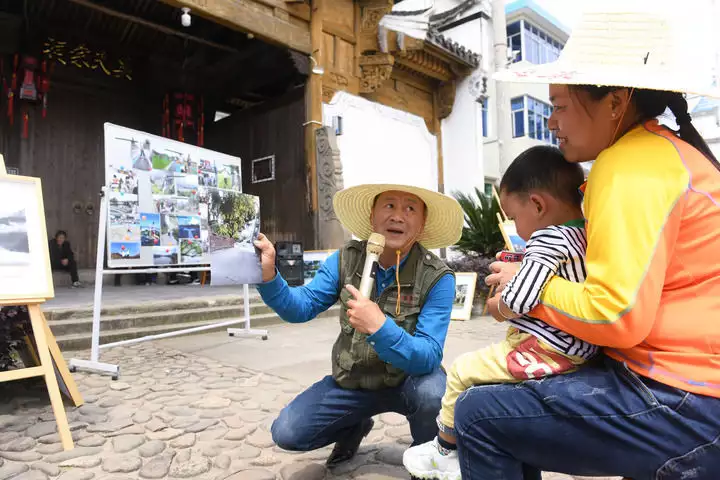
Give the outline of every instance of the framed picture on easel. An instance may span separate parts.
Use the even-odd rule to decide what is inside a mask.
[[[40,179],[13,175],[0,175],[0,272],[0,301],[10,300],[43,301],[54,297],[54,290],[47,246],[47,236]]]
[[[523,253],[526,247],[526,243],[518,234],[514,221],[509,219],[502,208],[499,196],[495,188],[493,186],[493,195],[497,201],[500,211],[497,215],[499,229],[503,237],[507,251],[515,253]],[[488,299],[494,295],[496,286],[492,285],[489,290],[488,295]],[[487,301],[482,312],[483,316],[487,310]]]

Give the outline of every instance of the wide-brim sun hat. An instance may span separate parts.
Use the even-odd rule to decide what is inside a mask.
[[[415,240],[428,249],[434,249],[447,247],[455,244],[461,237],[464,220],[463,212],[459,203],[452,197],[420,187],[397,184],[383,183],[381,184],[364,184],[351,187],[337,192],[332,200],[335,213],[342,224],[348,230],[356,237],[362,240],[367,240],[372,232],[371,217],[372,208],[376,197],[382,193],[390,191],[398,191],[412,194],[420,198],[426,206],[427,214],[423,231]]]
[[[720,43],[713,36],[712,21],[718,19],[707,1],[693,0],[692,5],[660,0],[636,0],[606,1],[589,3],[573,30],[557,61],[539,65],[521,63],[493,74],[493,80],[519,83],[585,85],[629,87],[687,93],[720,98],[720,90],[713,75],[716,66],[714,52],[710,46]]]

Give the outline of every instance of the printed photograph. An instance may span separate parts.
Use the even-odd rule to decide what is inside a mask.
[[[178,264],[178,250],[176,246],[172,247],[168,246],[161,246],[159,247],[153,247],[153,264],[158,266]]]
[[[199,203],[202,204],[208,204],[210,201],[210,190],[215,190],[201,186],[199,186],[197,190],[197,198]]]
[[[333,250],[324,250],[322,251],[305,251],[303,254],[303,259],[304,269],[303,267],[304,284],[310,283],[317,273],[318,271],[329,255],[333,253]]]
[[[151,161],[153,170],[169,170],[172,164],[173,164],[173,160],[169,154],[165,153],[161,153],[153,150],[151,154]]]
[[[118,169],[111,169],[108,181],[108,186],[110,191],[113,192],[127,194],[137,194],[137,186],[138,180],[136,174],[133,170],[127,170],[122,167]]]
[[[117,198],[110,198],[109,203],[109,215],[110,225],[119,225],[136,224],[139,222],[138,211],[138,204],[137,200],[124,201]]]
[[[140,212],[141,246],[156,246],[160,245],[161,225],[160,214],[152,213],[144,213]]]
[[[463,308],[465,304],[468,291],[468,284],[456,284],[454,301],[453,304],[453,308]]]
[[[209,213],[209,245],[211,269],[211,282],[216,285],[249,284],[256,284],[262,281],[260,258],[253,244],[259,232],[260,226],[260,211],[259,198],[257,197],[227,190],[211,190],[210,194]]]
[[[177,219],[178,223],[179,239],[191,239],[200,240],[200,216],[178,216]]]
[[[201,216],[201,212],[200,203],[197,195],[179,198],[176,199],[176,208],[174,213],[177,213],[178,215],[193,216]]]
[[[217,177],[215,173],[206,171],[200,171],[198,177],[198,182],[200,186],[213,187],[217,187]]]
[[[133,224],[111,225],[109,229],[110,242],[141,242],[140,224]]]
[[[154,200],[155,208],[156,212],[160,214],[176,214],[178,210],[178,199],[172,198],[157,198]]]
[[[240,167],[237,165],[226,164],[217,167],[217,187],[230,190],[241,191],[241,184]]]
[[[188,154],[184,160],[184,164],[183,173],[190,175],[198,175],[199,166],[198,162],[193,160]]]
[[[210,160],[205,160],[201,159],[199,162],[199,172],[210,172],[215,173],[215,168],[214,161]]]
[[[29,265],[31,261],[30,253],[27,221],[25,209],[15,209],[8,205],[0,205],[0,265]]]
[[[471,318],[477,280],[477,272],[456,272],[456,283],[455,294],[451,314],[451,320],[468,320]]]
[[[110,244],[110,255],[112,260],[135,260],[140,259],[140,243],[128,242],[116,242]]]
[[[180,239],[180,259],[182,264],[195,264],[203,262],[203,252],[201,240]]]
[[[177,215],[161,215],[161,245],[168,246],[178,246],[179,230]]]
[[[162,170],[153,170],[150,176],[152,195],[166,195],[170,196],[175,195],[175,178],[172,173]]]
[[[131,161],[134,169],[145,171],[152,171],[152,164],[150,160],[151,150],[149,139],[141,144],[135,140],[131,140]]]
[[[176,190],[176,195],[183,197],[196,197],[198,193],[198,177],[190,175],[179,175],[175,178]]]

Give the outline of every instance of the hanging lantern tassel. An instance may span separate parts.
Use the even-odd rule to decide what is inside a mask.
[[[29,116],[28,112],[24,112],[23,117],[23,126],[22,137],[23,139],[27,139],[29,135]]]

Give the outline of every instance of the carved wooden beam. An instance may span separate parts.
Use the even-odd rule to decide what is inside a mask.
[[[361,93],[370,93],[376,91],[385,81],[390,79],[395,61],[394,57],[389,54],[381,54],[370,54],[362,55],[359,59],[361,74],[359,89]]]
[[[309,23],[296,17],[289,18],[287,11],[278,7],[272,8],[268,3],[281,3],[277,2],[244,0],[161,0],[166,3],[178,7],[187,7],[197,14],[211,19],[217,23],[227,26],[236,30],[246,31],[267,42],[287,47],[308,54],[312,53]]]

